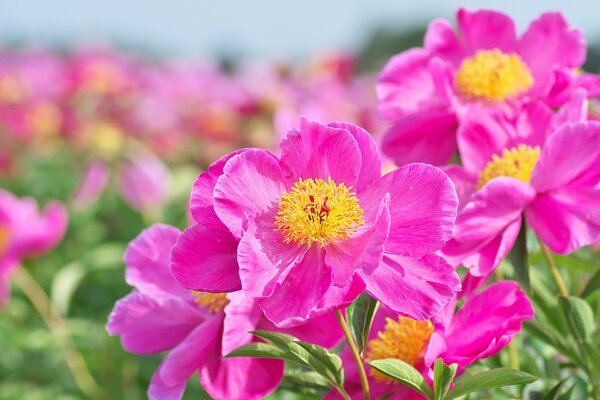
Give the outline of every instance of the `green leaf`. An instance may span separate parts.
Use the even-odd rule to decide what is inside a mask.
[[[60,269],[55,275],[51,287],[50,296],[52,303],[60,314],[66,316],[69,310],[72,298],[87,272],[81,263],[76,261]]]
[[[458,364],[453,364],[449,366],[445,364],[441,358],[438,358],[434,365],[434,400],[441,400],[445,399],[445,397],[454,378],[457,370]]]
[[[581,343],[591,343],[593,334],[595,329],[594,317],[593,312],[589,304],[583,299],[571,296],[567,297],[560,296],[559,299],[559,303],[566,319],[569,327],[576,340]]]
[[[529,274],[529,263],[527,245],[527,232],[526,223],[523,221],[517,238],[508,256],[510,261],[513,266],[516,275],[518,279],[527,292],[531,293],[531,288]]]
[[[597,290],[600,290],[600,268],[590,279],[583,290],[579,296],[583,298],[587,297]]]
[[[374,316],[379,304],[377,300],[374,299],[366,293],[362,293],[346,310],[347,321],[360,353],[362,355],[365,349]]]
[[[275,332],[260,330],[250,332],[257,336],[283,349],[286,349],[289,343],[298,340],[290,335]]]
[[[581,366],[583,362],[576,349],[574,343],[563,336],[550,326],[544,324],[537,320],[532,320],[524,322],[524,327],[527,332],[553,347],[561,354],[569,358],[573,362]]]
[[[289,348],[292,353],[303,360],[307,366],[313,369],[317,372],[336,383],[337,386],[342,387],[344,383],[344,376],[341,358],[336,354],[331,353],[323,347],[313,344],[301,342],[293,342],[289,344]]]
[[[250,357],[263,358],[286,359],[292,361],[285,352],[273,345],[268,343],[261,343],[255,342],[240,347],[234,350],[225,356],[226,358],[235,357]]]
[[[383,359],[381,360],[375,360],[368,363],[371,367],[385,375],[408,386],[430,400],[433,400],[433,393],[431,389],[420,372],[410,365],[399,359]]]
[[[509,368],[498,368],[482,372],[466,374],[455,380],[455,387],[446,395],[446,400],[451,400],[467,394],[483,390],[507,386],[522,384],[527,384],[536,381],[536,377],[527,373]]]
[[[582,343],[581,346],[583,356],[586,360],[589,366],[589,372],[594,375],[596,379],[600,379],[600,350],[595,346],[591,344],[587,343]],[[589,378],[594,379],[594,376]]]
[[[559,396],[561,390],[563,386],[568,379],[567,377],[559,382],[547,393],[543,396],[541,400],[557,400]]]
[[[313,371],[301,371],[297,370],[289,371],[286,367],[286,372],[285,379],[292,384],[297,386],[304,387],[308,387],[321,390],[330,390],[332,386],[330,381],[325,378],[319,374]]]

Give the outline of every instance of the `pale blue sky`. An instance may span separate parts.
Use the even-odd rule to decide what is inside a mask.
[[[514,16],[521,30],[533,18],[544,10],[561,10],[572,23],[584,29],[588,38],[600,37],[600,0],[466,0],[310,0],[296,1],[274,0],[62,0],[0,0],[0,41],[13,40],[67,44],[100,39],[115,39],[173,55],[200,57],[218,54],[242,55],[248,58],[304,57],[317,52],[332,49],[356,49],[374,28],[382,24],[392,27],[413,26],[427,21],[434,17],[451,17],[455,9],[462,5],[472,8],[490,7],[503,10]]]

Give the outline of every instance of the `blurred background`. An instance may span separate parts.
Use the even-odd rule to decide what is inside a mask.
[[[187,203],[192,183],[198,174],[219,156],[241,146],[275,147],[279,137],[296,124],[299,114],[322,120],[344,120],[357,122],[376,136],[385,129],[375,113],[374,83],[377,72],[390,56],[410,47],[420,46],[428,21],[440,17],[452,20],[457,7],[499,9],[514,17],[520,30],[543,11],[561,10],[573,25],[583,29],[590,45],[586,70],[598,72],[600,61],[600,35],[596,0],[499,1],[377,1],[342,0],[289,2],[271,0],[210,2],[198,0],[146,1],[0,0],[0,186],[20,196],[31,196],[43,205],[54,198],[67,204],[70,220],[65,240],[51,253],[24,264],[48,296],[47,300],[66,322],[53,329],[60,335],[68,330],[96,382],[113,399],[143,399],[150,378],[162,357],[156,356],[139,357],[123,352],[118,339],[108,337],[103,327],[115,301],[132,290],[124,281],[122,255],[127,243],[152,222],[164,222],[183,228],[187,225]],[[21,291],[16,287],[11,299],[0,315],[0,399],[86,399],[65,363],[65,352]],[[193,378],[185,398],[198,398],[203,392]],[[274,398],[294,398],[283,390]]]

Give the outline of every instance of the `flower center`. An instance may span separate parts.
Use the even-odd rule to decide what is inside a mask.
[[[480,189],[492,179],[503,176],[515,178],[525,182],[529,182],[531,177],[532,172],[540,156],[540,148],[537,146],[533,147],[522,144],[517,147],[510,149],[504,149],[501,157],[497,155],[493,155],[491,160],[479,174],[478,188]]]
[[[291,191],[283,195],[279,202],[279,208],[275,222],[276,227],[275,231],[280,232],[285,236],[285,243],[296,242],[300,245],[311,245],[316,242],[322,247],[340,240],[344,240],[350,237],[358,228],[364,224],[363,211],[354,192],[343,184],[338,185],[329,177],[328,180],[318,179],[298,180],[293,186]]]
[[[226,296],[226,293],[212,293],[192,291],[192,295],[195,301],[201,308],[205,308],[214,313],[220,313],[229,302]]]
[[[397,321],[390,318],[386,319],[387,323],[384,330],[378,333],[378,337],[368,342],[367,347],[367,356],[366,361],[370,361],[391,358],[399,359],[413,366],[422,359],[425,348],[431,336],[434,331],[434,327],[430,321],[419,321],[406,317],[400,316]],[[379,382],[394,383],[395,381],[387,377],[374,369],[370,369],[370,375]]]
[[[484,99],[494,101],[502,101],[525,92],[533,85],[534,80],[528,68],[516,53],[506,54],[497,49],[493,50],[480,50],[472,57],[464,59],[455,77],[455,86],[460,95],[468,99]]]
[[[10,240],[10,232],[7,226],[4,226],[0,225],[0,257],[4,255],[6,252],[8,248]]]

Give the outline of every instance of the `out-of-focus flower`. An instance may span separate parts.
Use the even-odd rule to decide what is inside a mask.
[[[446,20],[437,20],[431,23],[426,34],[423,48],[414,48],[392,58],[382,72],[377,87],[380,114],[387,120],[394,123],[383,140],[383,151],[400,165],[410,162],[421,161],[439,165],[447,163],[455,153],[457,127],[473,105],[498,109],[510,116],[515,114],[513,108],[523,102],[542,100],[553,106],[562,104],[576,87],[587,87],[595,96],[594,84],[583,79],[576,80],[576,70],[585,62],[586,46],[581,30],[571,28],[560,13],[545,13],[532,22],[521,38],[517,37],[513,20],[504,14],[489,10],[471,12],[461,8],[456,15],[457,31]],[[596,77],[586,77],[591,81],[600,79]]]
[[[10,278],[26,257],[38,256],[50,250],[60,242],[67,228],[67,213],[62,204],[55,202],[49,204],[42,213],[39,212],[37,204],[34,199],[28,198],[19,199],[7,191],[0,189],[0,306],[4,304],[10,295]]]
[[[383,307],[379,309],[374,319],[365,354],[365,361],[371,361],[389,358],[402,360],[420,370],[430,383],[433,377],[433,366],[437,358],[441,358],[446,364],[458,363],[458,374],[462,373],[466,367],[480,360],[493,356],[503,349],[522,329],[522,322],[533,318],[534,310],[525,293],[519,289],[516,282],[502,281],[491,285],[481,293],[470,299],[455,314],[455,301],[451,302],[432,320],[418,321],[399,315]],[[421,399],[419,395],[366,365],[369,376],[371,395],[375,398],[391,393],[390,399]],[[353,357],[346,347],[341,354],[346,375],[346,389],[353,399],[362,399],[362,394],[358,372]],[[328,398],[338,398],[337,393],[330,392]]]
[[[186,288],[211,292],[227,292],[241,289],[259,302],[267,317],[279,326],[291,326],[347,305],[365,289],[384,304],[401,313],[421,320],[429,318],[449,301],[459,287],[458,277],[451,266],[433,253],[442,247],[451,235],[457,202],[453,185],[446,175],[437,168],[422,164],[408,165],[381,177],[381,160],[374,141],[367,132],[352,124],[340,123],[321,124],[302,119],[299,130],[291,130],[281,145],[281,156],[277,158],[267,151],[252,149],[234,153],[218,161],[197,179],[192,192],[191,213],[197,224],[184,232],[172,252],[172,268],[175,278]]]
[[[222,358],[235,349],[255,340],[251,332],[256,329],[277,329],[265,319],[255,301],[246,297],[240,292],[226,294],[194,292],[181,288],[172,278],[169,271],[169,253],[179,234],[178,229],[163,225],[155,225],[143,232],[130,244],[125,256],[127,282],[136,288],[133,292],[118,302],[108,319],[107,330],[112,335],[121,335],[123,347],[134,354],[154,354],[169,351],[154,375],[148,390],[148,396],[152,399],[168,400],[181,398],[189,378],[197,372],[204,388],[214,399],[262,399],[279,385],[283,375],[283,362],[279,360],[248,358]],[[325,316],[316,321],[285,332],[308,341],[326,346],[334,346],[342,336],[333,316]]]

